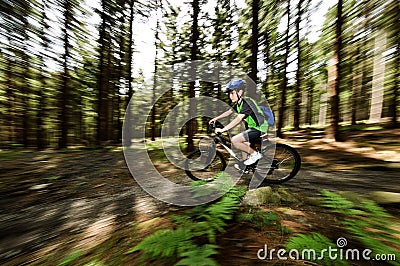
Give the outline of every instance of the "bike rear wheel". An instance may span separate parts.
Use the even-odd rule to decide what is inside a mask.
[[[263,179],[263,183],[268,184],[279,184],[288,181],[296,175],[300,169],[301,165],[301,158],[297,150],[292,147],[285,144],[279,144],[266,146],[262,151],[263,157],[264,158],[260,159],[257,165],[255,173],[256,177]]]
[[[224,171],[226,167],[226,162],[222,154],[218,151],[211,149],[201,150],[197,149],[188,155],[185,162],[185,171],[188,176],[195,181],[199,180],[208,181],[206,182],[212,181],[216,178],[219,173]]]

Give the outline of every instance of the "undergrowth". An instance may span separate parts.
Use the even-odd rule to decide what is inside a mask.
[[[345,261],[339,259],[333,260],[329,257],[327,250],[329,250],[329,247],[333,247],[337,246],[329,240],[327,237],[318,233],[314,233],[310,235],[300,234],[296,236],[289,238],[286,244],[286,249],[290,250],[289,255],[293,258],[304,260],[316,261],[319,265],[348,265]],[[294,250],[297,252],[292,252]]]
[[[235,212],[239,209],[240,200],[247,190],[243,187],[232,186],[230,190],[216,202],[212,204],[197,206],[181,215],[172,216],[173,224],[173,228],[160,230],[148,236],[127,252],[129,253],[142,252],[142,260],[147,263],[152,262],[158,262],[179,265],[218,265],[218,263],[211,257],[219,252],[217,251],[216,238],[217,234],[224,232],[229,221],[233,219]]]
[[[328,208],[335,213],[342,214],[344,218],[340,223],[343,227],[346,230],[356,239],[363,244],[365,249],[369,249],[373,252],[368,256],[373,259],[377,254],[393,255],[392,259],[385,262],[394,265],[400,265],[398,261],[400,257],[399,246],[399,240],[400,232],[394,228],[400,225],[395,223],[393,217],[389,214],[381,207],[371,200],[361,198],[349,200],[338,194],[325,190],[320,193],[324,196],[323,206]],[[335,260],[328,258],[328,254],[321,256],[322,249],[337,248],[337,244],[333,244],[328,238],[320,234],[316,233],[309,235],[299,234],[299,235],[289,238],[286,247],[287,249],[306,250],[316,250],[316,257],[308,259],[323,265],[348,265],[348,263],[339,257]],[[360,254],[359,258],[363,259]]]
[[[324,190],[322,194],[325,198],[324,206],[330,208],[334,212],[346,215],[344,220],[341,222],[346,230],[350,232],[359,241],[367,248],[372,249],[372,257],[378,254],[394,254],[399,261],[400,255],[400,245],[399,243],[400,231],[394,228],[399,226],[399,223],[396,224],[393,219],[394,217],[389,214],[380,206],[373,201],[366,199],[362,199],[358,202],[352,201],[345,198],[338,194]],[[400,265],[400,263],[393,261],[388,261],[388,263],[395,265]]]
[[[289,234],[293,232],[288,228],[280,223],[279,218],[277,214],[273,212],[266,212],[257,208],[252,207],[248,209],[237,215],[237,221],[242,222],[246,222],[251,226],[256,228],[261,231],[262,230],[266,227],[271,225],[276,227],[283,234]]]

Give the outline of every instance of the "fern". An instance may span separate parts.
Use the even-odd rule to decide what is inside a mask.
[[[187,212],[182,215],[172,217],[173,222],[176,224],[176,229],[158,231],[142,240],[138,245],[128,251],[128,253],[139,251],[144,252],[147,257],[155,259],[166,258],[175,258],[180,259],[176,265],[217,265],[217,262],[210,257],[217,253],[216,248],[216,237],[218,233],[224,232],[227,222],[233,218],[234,213],[239,209],[240,199],[244,194],[246,190],[242,187],[232,187],[220,200],[213,204],[198,206]],[[200,247],[195,244],[197,238],[203,238],[207,237],[209,243],[214,244],[206,244]],[[227,177],[221,176],[221,180]],[[217,186],[219,190],[223,186]]]
[[[301,234],[290,238],[286,244],[286,250],[297,250],[299,253],[300,259],[304,259],[317,262],[323,265],[349,265],[345,261],[339,260],[332,260],[323,254],[323,253],[331,247],[337,246],[328,239],[328,238],[318,233],[314,233],[310,235]],[[315,253],[311,252],[302,252],[305,251],[311,251],[309,250],[315,251]]]
[[[324,190],[320,193],[325,197],[323,206],[329,208],[331,208],[333,212],[339,213],[347,215],[361,215],[365,214],[364,212],[360,210],[354,209],[356,205],[352,202],[344,198],[338,194],[325,190]]]
[[[235,211],[239,208],[239,200],[234,197],[230,197],[226,195],[219,200],[218,202],[207,207],[198,215],[196,215],[198,222],[194,228],[194,234],[197,236],[202,235],[206,233],[208,237],[210,243],[216,243],[216,234],[224,232],[224,228],[227,224],[226,221],[231,220]]]
[[[236,198],[240,199],[244,196],[247,190],[245,186],[236,186],[234,181],[226,172],[221,172],[216,175],[215,180],[211,183],[203,181],[195,181],[191,182],[191,192],[193,193],[193,197],[199,198],[213,194],[225,197]]]
[[[399,231],[392,228],[393,225],[392,216],[389,214],[381,207],[371,200],[363,199],[358,203],[352,202],[333,192],[323,191],[323,195],[326,197],[324,206],[331,208],[333,212],[342,213],[347,215],[345,219],[342,222],[346,229],[354,235],[360,242],[373,251],[373,255],[380,254],[394,254],[398,259],[400,256],[400,252],[394,248],[398,245],[398,235],[400,235]],[[390,263],[396,265],[400,265],[392,260]]]
[[[195,266],[207,266],[218,265],[218,263],[213,259],[209,257],[218,253],[216,250],[219,246],[208,244],[206,244],[200,247],[196,246],[195,246],[191,249],[186,251],[181,254],[182,259],[175,264],[175,265],[180,266],[184,265]]]
[[[187,244],[191,237],[189,231],[182,228],[178,228],[175,230],[164,230],[158,231],[154,233],[146,238],[136,246],[128,251],[128,253],[132,253],[138,251],[145,251],[145,254],[150,257],[157,258],[157,257],[166,258],[174,256],[181,247]]]
[[[266,213],[266,212],[260,210],[254,209],[256,210],[250,209],[249,212],[241,214],[238,216],[238,220],[241,221],[248,222],[256,226],[256,227],[261,229],[262,227],[272,225],[270,224],[274,224],[280,229],[282,229],[278,220],[278,216],[275,213],[271,212]]]
[[[64,258],[62,262],[57,265],[60,266],[64,266],[71,265],[76,262],[76,260],[80,258],[83,254],[81,250],[78,250],[69,255],[65,258]]]

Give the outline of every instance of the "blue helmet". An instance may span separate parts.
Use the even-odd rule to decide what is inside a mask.
[[[227,93],[233,90],[244,90],[246,85],[245,81],[243,80],[231,80],[227,85],[225,91]]]

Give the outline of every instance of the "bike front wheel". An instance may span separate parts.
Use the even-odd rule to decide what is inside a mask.
[[[206,182],[213,181],[217,177],[219,173],[224,171],[226,167],[226,162],[222,154],[218,151],[211,149],[201,150],[197,149],[188,155],[185,162],[185,171],[188,176],[195,181],[199,180],[208,181]]]
[[[279,184],[288,181],[296,175],[300,169],[301,165],[301,158],[297,150],[292,147],[285,144],[279,144],[266,146],[262,151],[263,157],[264,158],[260,159],[257,165],[255,173],[256,177],[262,179],[264,184]]]

